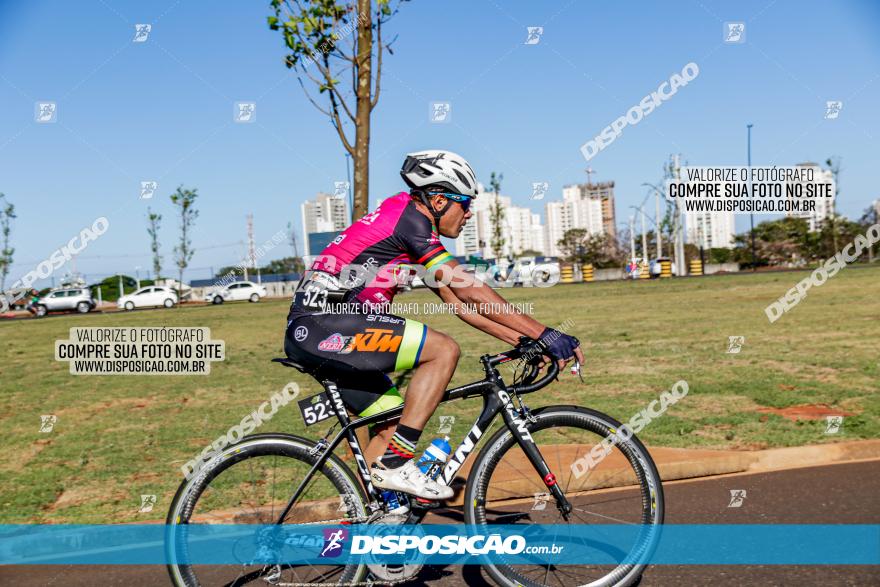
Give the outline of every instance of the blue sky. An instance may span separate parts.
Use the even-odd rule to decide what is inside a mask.
[[[592,160],[596,180],[615,180],[619,225],[646,194],[641,182],[659,182],[667,155],[677,151],[693,165],[736,165],[746,163],[746,123],[754,123],[752,164],[787,165],[839,155],[843,162],[838,211],[855,218],[879,195],[876,161],[880,136],[880,3],[799,1],[563,2],[444,1],[412,0],[388,26],[397,36],[394,55],[385,58],[380,105],[374,110],[370,183],[371,203],[402,188],[397,171],[406,152],[427,148],[449,148],[467,157],[484,183],[492,170],[504,173],[503,191],[518,203],[543,213],[543,202],[529,201],[532,181],[549,181],[549,199],[560,199],[562,185],[586,180],[580,146],[692,60],[700,66],[698,77]],[[280,62],[285,52],[279,34],[267,29],[268,1],[0,1],[0,189],[17,208],[13,239],[17,254],[10,280],[20,277],[99,216],[110,219],[110,229],[81,254],[76,268],[90,278],[151,266],[145,217],[147,204],[165,215],[162,237],[166,271],[172,272],[171,250],[178,233],[168,196],[179,184],[199,188],[199,216],[193,238],[197,251],[187,278],[207,278],[209,269],[237,262],[243,252],[246,214],[253,212],[257,241],[267,240],[290,221],[299,227],[299,203],[345,179],[344,152],[327,120],[306,101],[295,78]],[[257,101],[256,124],[232,123],[235,101]],[[746,43],[722,44],[723,21],[746,22]],[[430,124],[427,113],[432,100],[452,103],[451,124]],[[34,102],[56,101],[58,123],[34,123]],[[159,180],[159,194],[149,202],[138,199],[140,180]],[[824,120],[825,100],[843,100],[843,110],[837,120]],[[132,43],[135,22],[153,25],[147,43]],[[540,43],[525,46],[526,26],[544,26]],[[284,245],[266,258],[290,255]],[[738,231],[747,227],[746,216],[738,218]]]

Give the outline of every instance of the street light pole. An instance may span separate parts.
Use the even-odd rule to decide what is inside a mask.
[[[654,222],[655,226],[656,244],[656,256],[658,259],[663,256],[662,251],[662,221],[660,215],[660,208],[661,190],[656,186],[648,182],[644,182],[640,185],[649,187],[655,192],[655,218]],[[646,203],[643,200],[643,205]]]
[[[659,259],[662,255],[662,245],[660,211],[660,194],[659,190],[655,190],[656,218],[655,226],[656,240],[656,257]]]
[[[630,233],[631,255],[631,262],[634,262],[635,258],[635,249],[634,226],[634,215],[630,215]]]
[[[680,203],[676,200],[674,212],[674,219],[673,223],[675,232],[673,237],[674,241],[674,262],[676,266],[676,275],[681,276],[686,276],[684,242],[684,234],[682,222],[682,215]],[[675,179],[680,179],[680,155],[676,153],[673,157],[672,177]]]
[[[752,194],[751,191],[751,131],[753,124],[747,124],[747,154],[748,176],[749,197],[751,198]],[[752,271],[756,271],[755,237],[754,230],[754,213],[750,211],[750,226]]]

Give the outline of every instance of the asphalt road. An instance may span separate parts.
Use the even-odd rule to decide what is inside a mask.
[[[767,473],[728,475],[664,484],[666,500],[666,523],[678,524],[880,524],[880,460],[797,469]],[[647,570],[640,585],[644,587],[701,585],[730,586],[820,585],[824,587],[880,585],[880,566],[702,566],[654,566]],[[133,587],[170,585],[165,568],[160,566],[53,566],[0,567],[0,585],[28,587],[45,586],[90,587],[95,585]],[[476,565],[426,568],[412,585],[447,586],[492,586],[491,580]],[[739,508],[728,508],[732,489],[745,489],[747,497]],[[460,514],[450,511],[426,521],[433,523],[460,521]]]

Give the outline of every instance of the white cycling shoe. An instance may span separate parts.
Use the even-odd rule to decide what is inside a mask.
[[[374,485],[379,488],[396,491],[429,500],[446,500],[452,497],[454,492],[452,488],[437,482],[427,477],[415,464],[414,459],[411,459],[399,468],[392,469],[385,467],[380,461],[376,461],[371,468],[371,478]]]

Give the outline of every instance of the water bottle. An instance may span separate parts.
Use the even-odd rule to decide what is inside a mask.
[[[446,436],[442,439],[435,439],[432,442],[417,462],[417,465],[422,472],[433,479],[437,478],[442,468],[442,465],[446,463],[451,453],[451,447],[449,443],[449,437]]]
[[[389,514],[401,514],[409,511],[409,506],[406,498],[403,494],[399,494],[392,490],[383,490],[381,496],[387,505]]]

